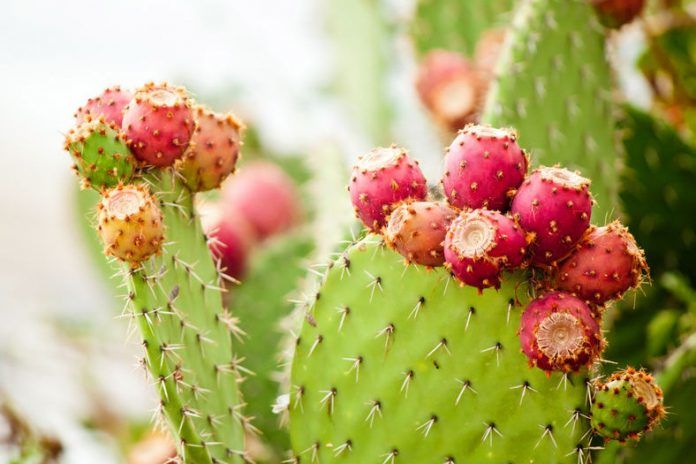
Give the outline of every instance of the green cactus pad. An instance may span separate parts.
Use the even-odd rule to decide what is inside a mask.
[[[122,135],[116,128],[102,121],[97,120],[84,123],[69,133],[66,138],[65,148],[69,151],[75,163],[75,169],[87,185],[99,190],[105,187],[114,187],[120,182],[127,183],[132,178],[135,168],[135,160]]]
[[[308,310],[293,362],[289,403],[293,449],[298,462],[385,463],[577,463],[580,439],[589,428],[584,416],[587,394],[586,372],[565,376],[531,368],[521,350],[517,334],[521,311],[529,298],[524,274],[507,275],[500,291],[487,290],[480,294],[472,287],[460,287],[443,268],[431,270],[415,265],[405,266],[402,257],[384,246],[376,236],[370,236],[346,250],[330,267]]]
[[[565,167],[580,170],[584,176],[593,179],[592,191],[598,203],[593,212],[594,222],[601,223],[617,213],[617,163],[619,155],[615,137],[613,108],[611,100],[612,82],[609,66],[605,58],[604,35],[588,0],[523,0],[519,5],[496,71],[497,77],[489,92],[482,120],[494,126],[511,126],[518,131],[521,145],[530,150],[533,164],[553,165],[559,163]]]
[[[147,178],[150,188],[160,200],[166,228],[166,239],[161,256],[151,258],[136,270],[126,269],[130,305],[141,332],[146,353],[145,361],[161,399],[161,407],[184,463],[221,463],[242,462],[244,454],[244,430],[249,424],[241,409],[242,402],[237,384],[244,372],[233,350],[232,341],[237,323],[222,306],[220,277],[209,254],[205,236],[194,213],[191,192],[168,169]]]

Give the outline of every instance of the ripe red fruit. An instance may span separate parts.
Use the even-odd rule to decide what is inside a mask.
[[[208,237],[208,245],[213,257],[220,261],[220,268],[228,275],[238,280],[244,277],[248,266],[248,261],[251,250],[255,243],[255,236],[253,228],[241,213],[236,213],[229,208],[224,210],[218,205],[199,205],[203,227]]]
[[[130,91],[121,89],[118,85],[106,89],[99,95],[88,100],[83,106],[78,109],[74,115],[77,121],[77,125],[90,121],[97,120],[102,116],[106,123],[115,124],[119,129],[122,125],[123,113],[124,109],[133,97]]]
[[[598,15],[600,20],[606,27],[617,28],[634,20],[642,11],[645,5],[645,0],[590,0],[594,7]]]

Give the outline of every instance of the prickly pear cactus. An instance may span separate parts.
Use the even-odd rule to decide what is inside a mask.
[[[587,430],[587,373],[546,375],[541,369],[531,369],[519,348],[518,332],[521,310],[529,299],[524,273],[507,275],[500,290],[487,289],[480,294],[474,287],[461,287],[442,267],[430,270],[417,266],[404,266],[402,256],[386,248],[376,236],[369,236],[350,247],[330,265],[320,291],[316,295],[297,343],[289,402],[293,447],[301,462],[409,463],[500,462],[577,462],[577,453],[585,454],[583,436]]]

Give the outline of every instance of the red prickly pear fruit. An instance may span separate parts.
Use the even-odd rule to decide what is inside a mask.
[[[239,214],[250,224],[257,240],[262,240],[283,232],[289,229],[300,221],[302,216],[302,211],[300,195],[293,181],[281,168],[274,164],[266,161],[257,161],[245,165],[241,171],[222,185],[222,208],[225,215]]]
[[[179,87],[174,87],[165,83],[157,85],[150,83],[137,90],[133,98],[124,110],[123,123],[123,128],[135,157],[146,165],[161,167],[170,166],[179,159],[187,148],[194,129],[194,120],[190,101],[184,89]]]
[[[597,305],[603,304],[609,300],[618,299],[629,289],[637,287],[648,272],[648,268],[644,253],[638,246],[632,234],[619,221],[615,221],[604,227],[591,227],[577,245],[576,250],[565,260],[560,265],[556,273],[556,287]]]
[[[490,287],[499,287],[502,270],[516,268],[524,265],[527,244],[524,231],[509,217],[496,211],[482,210],[467,210],[460,213],[451,223],[445,239],[444,250],[446,265],[456,278],[465,284],[476,287],[480,290]]]
[[[244,128],[243,123],[233,115],[216,113],[200,105],[195,105],[193,109],[195,124],[195,129],[189,143],[188,148],[181,159],[177,161],[177,170],[181,173],[189,187],[194,191],[205,191],[219,187],[224,179],[230,174],[234,172],[237,161],[240,155],[241,137],[241,132]]]
[[[98,232],[105,246],[105,254],[113,256],[128,263],[134,268],[138,267],[140,263],[155,254],[160,253],[164,237],[164,227],[162,214],[157,201],[147,188],[141,185],[120,185],[105,192],[98,206]]]
[[[601,22],[605,27],[614,28],[618,28],[632,21],[640,15],[645,5],[645,0],[590,0],[596,11]]]
[[[124,109],[133,97],[130,91],[121,89],[118,85],[106,89],[99,95],[90,99],[76,111],[75,116],[78,125],[90,121],[97,120],[102,116],[107,123],[115,124],[119,129],[122,125],[122,122]]]
[[[431,113],[437,121],[449,130],[455,131],[468,123],[473,122],[477,119],[477,113],[481,104],[483,95],[481,91],[483,84],[475,67],[463,56],[458,53],[441,50],[436,50],[428,53],[419,67],[416,83],[416,89],[421,101]]]
[[[474,60],[475,64],[482,76],[488,79],[493,78],[496,65],[501,53],[507,33],[506,29],[502,28],[497,28],[484,31],[481,35],[476,45],[474,56]]]
[[[383,231],[386,242],[409,261],[421,265],[433,267],[444,265],[444,253],[443,244],[448,226],[457,213],[445,203],[440,202],[416,201],[402,203],[393,210]]]
[[[605,345],[601,332],[599,321],[595,318],[591,307],[578,298],[564,292],[553,291],[533,300],[522,313],[519,333],[522,349],[531,364],[547,372],[554,371],[566,372],[577,371],[584,366],[588,366],[598,359]]]
[[[569,254],[589,226],[593,201],[589,189],[590,181],[576,173],[557,167],[541,167],[536,170],[522,183],[512,202],[511,211],[524,229],[534,235],[531,251],[533,264],[544,266],[552,265]]]
[[[351,181],[348,188],[356,214],[368,228],[375,232],[379,232],[386,222],[387,218],[397,203],[410,199],[415,200],[424,200],[427,195],[427,188],[426,181],[417,161],[412,161],[405,150],[393,145],[387,148],[379,147],[364,155],[360,156],[352,169]]]
[[[209,205],[199,205],[203,228],[208,237],[208,245],[212,255],[220,263],[219,267],[224,273],[237,280],[243,278],[247,270],[249,255],[255,243],[255,234],[252,225],[248,223],[244,215],[229,208],[221,209],[219,204]]]
[[[444,191],[450,204],[458,208],[471,208],[475,209],[485,207],[489,209],[504,211],[508,208],[511,197],[523,181],[527,171],[527,158],[524,152],[518,145],[516,133],[512,130],[472,124],[461,130],[447,150],[445,161],[445,171],[442,181]]]

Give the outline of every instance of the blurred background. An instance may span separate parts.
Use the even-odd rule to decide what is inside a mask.
[[[102,2],[25,0],[3,2],[0,23],[0,261],[0,437],[0,463],[26,455],[38,462],[86,463],[162,463],[173,453],[167,438],[152,429],[151,415],[157,401],[137,360],[138,340],[120,314],[123,307],[107,264],[99,261],[98,245],[89,230],[89,194],[80,193],[63,146],[63,134],[72,126],[75,109],[110,85],[135,88],[150,80],[166,80],[187,86],[196,98],[221,111],[232,110],[248,123],[244,162],[273,163],[290,180],[298,214],[271,237],[254,246],[244,260],[245,289],[238,293],[239,306],[269,290],[284,303],[301,284],[305,267],[313,258],[329,252],[345,231],[334,224],[352,216],[348,196],[342,194],[350,161],[373,146],[395,142],[408,148],[421,162],[429,179],[438,179],[443,150],[453,123],[415,89],[423,41],[414,18],[421,10],[414,0],[203,0],[195,2],[172,0]],[[637,169],[622,177],[621,198],[627,221],[646,251],[653,270],[652,283],[616,314],[608,359],[660,369],[677,353],[694,351],[696,322],[696,201],[691,185],[696,177],[696,13],[691,2],[652,1],[640,20],[610,33],[607,40],[617,82],[616,97],[622,104],[621,127],[640,138],[624,136],[627,166]],[[671,414],[666,426],[642,444],[643,449],[619,455],[626,462],[688,462],[688,451],[696,436],[694,356],[680,358],[667,401]],[[469,17],[462,33],[468,45],[438,36],[429,47],[452,49],[473,62],[474,44],[484,30],[506,27],[513,1],[492,2],[496,16]],[[261,285],[258,276],[281,259],[293,265],[273,283]],[[470,107],[457,117],[476,118]],[[316,190],[336,192],[317,200]],[[291,303],[283,304],[276,311],[291,312]]]

